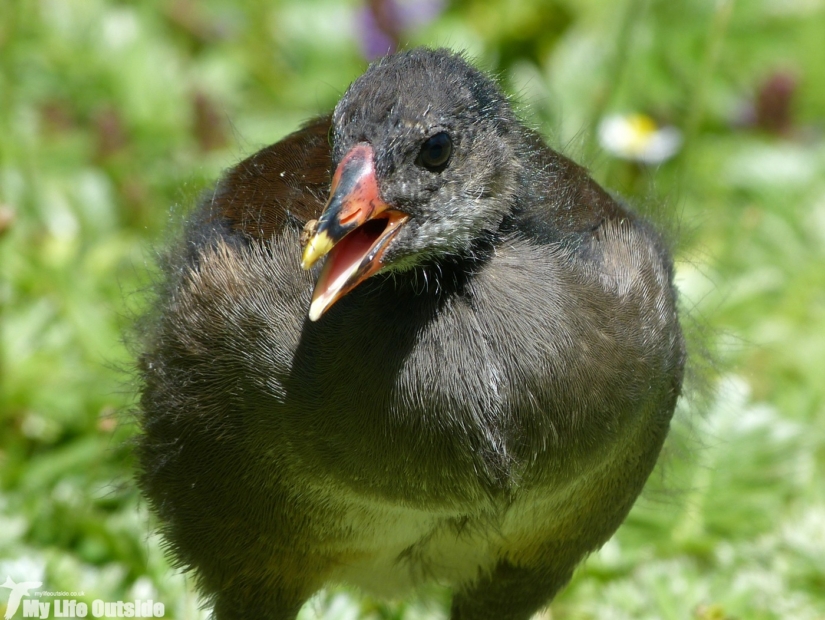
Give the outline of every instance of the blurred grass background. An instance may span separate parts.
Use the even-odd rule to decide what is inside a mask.
[[[167,618],[205,618],[189,582],[170,568],[130,479],[128,408],[135,402],[123,336],[143,302],[143,291],[171,224],[225,168],[331,107],[372,56],[391,45],[443,45],[465,50],[515,97],[525,119],[548,136],[551,144],[588,165],[598,180],[659,218],[679,223],[677,276],[696,339],[714,353],[704,394],[681,408],[663,463],[626,523],[604,549],[590,558],[544,616],[556,619],[825,619],[825,7],[825,0],[510,0],[502,3],[483,0],[1,0],[0,13],[0,579],[41,580],[45,590],[83,591],[80,600],[150,598],[165,602]],[[681,130],[685,142],[674,158],[647,167],[607,152],[598,144],[596,127],[608,114],[640,113]],[[382,603],[341,588],[323,592],[304,608],[302,618],[444,618],[447,594],[439,589],[412,601]]]

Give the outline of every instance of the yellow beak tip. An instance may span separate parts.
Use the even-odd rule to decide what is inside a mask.
[[[309,241],[304,249],[302,257],[301,266],[304,270],[309,270],[317,261],[328,253],[334,245],[333,241],[325,231],[323,231],[314,235]]]

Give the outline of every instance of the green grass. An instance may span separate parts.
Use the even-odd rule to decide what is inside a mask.
[[[706,380],[682,406],[659,471],[617,535],[584,565],[546,614],[555,619],[825,619],[825,90],[825,4],[814,0],[756,1],[629,0],[622,3],[522,0],[505,3],[456,0],[435,20],[406,33],[405,42],[465,48],[514,95],[524,117],[568,153],[588,164],[597,178],[658,219],[677,223],[677,275],[695,344],[696,374]],[[129,408],[135,402],[124,335],[144,302],[143,291],[171,226],[223,168],[293,130],[303,120],[329,109],[365,64],[352,20],[359,3],[327,0],[234,1],[14,0],[0,4],[0,222],[14,214],[0,236],[0,579],[41,579],[48,590],[84,591],[83,601],[153,598],[166,604],[168,618],[203,616],[190,585],[169,566],[131,481]],[[675,158],[652,170],[610,157],[592,137],[602,115],[618,111],[645,111],[684,130],[687,142]],[[406,603],[384,604],[336,588],[320,595],[302,611],[302,618],[424,618],[443,613],[447,593],[437,590]],[[767,77],[778,72],[796,80],[789,131],[779,136],[741,121]]]

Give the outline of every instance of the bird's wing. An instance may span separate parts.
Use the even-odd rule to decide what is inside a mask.
[[[550,183],[544,188],[545,196],[543,200],[532,200],[521,215],[522,221],[533,234],[546,237],[545,241],[560,240],[572,240],[595,231],[606,222],[612,220],[633,219],[633,215],[592,179],[585,168],[550,148],[537,133],[528,130],[526,136],[536,168],[547,174]]]
[[[219,184],[211,201],[212,212],[224,217],[231,229],[251,239],[264,240],[280,233],[286,225],[302,226],[306,221],[317,218],[323,209],[330,183],[331,150],[328,139],[330,116],[324,116],[312,120],[300,129],[278,142],[259,151],[229,170]]]

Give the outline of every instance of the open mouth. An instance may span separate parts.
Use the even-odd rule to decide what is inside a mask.
[[[366,279],[378,272],[384,265],[382,258],[390,242],[408,219],[409,215],[389,208],[354,229],[346,235],[330,249],[315,286],[309,313],[310,320],[315,321],[334,303]]]

